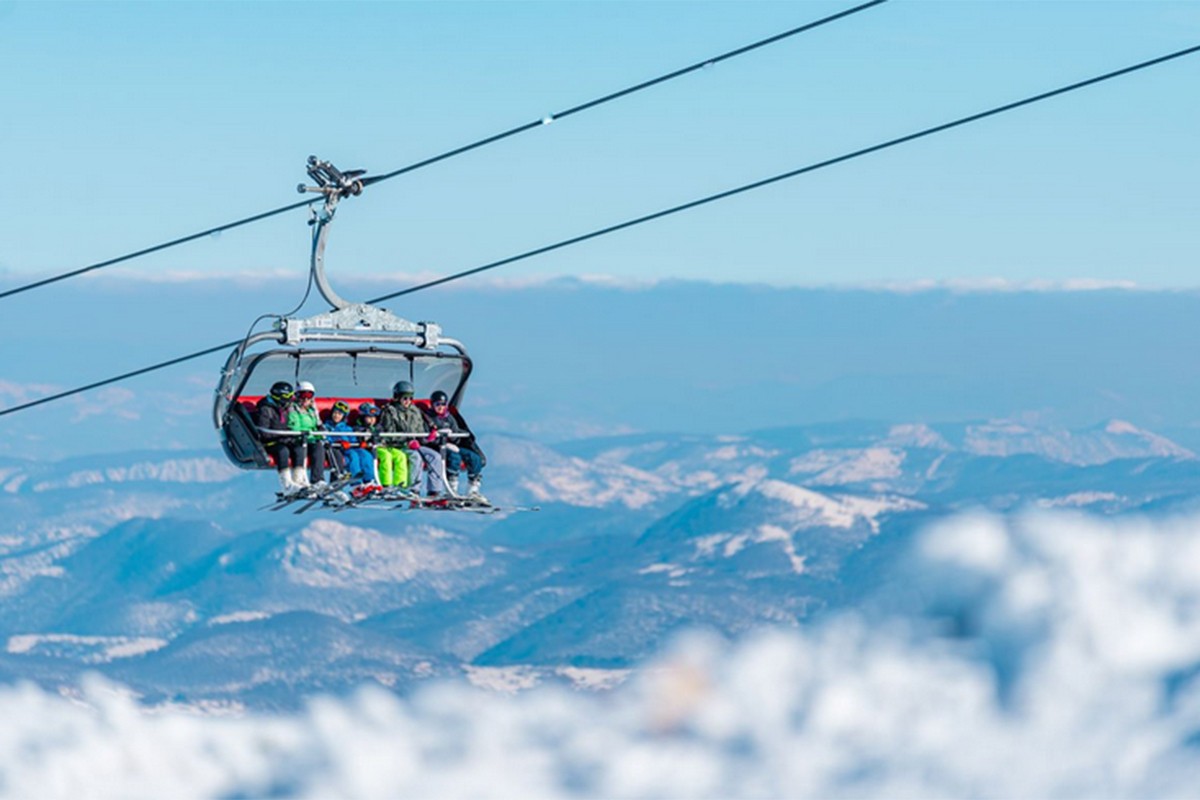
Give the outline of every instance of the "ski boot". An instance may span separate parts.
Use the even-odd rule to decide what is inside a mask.
[[[278,470],[278,475],[280,488],[276,495],[281,499],[292,495],[299,491],[300,487],[293,481],[290,469],[284,469]]]
[[[490,504],[486,497],[482,495],[480,488],[482,479],[478,474],[470,478],[466,499],[470,502],[482,505]]]

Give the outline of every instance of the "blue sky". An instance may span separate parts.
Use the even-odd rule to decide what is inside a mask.
[[[292,201],[308,153],[381,173],[852,5],[848,2],[120,3],[6,3],[0,3],[0,70],[19,79],[0,84],[0,146],[10,159],[9,187],[0,197],[2,283],[33,274],[66,270]],[[893,2],[684,79],[373,188],[341,209],[329,256],[332,275],[451,273],[1200,42],[1200,4],[1145,2]],[[1194,188],[1200,175],[1194,144],[1200,113],[1200,55],[507,269],[508,276],[580,274],[812,284],[952,280],[1131,280],[1147,286],[1195,286]],[[308,247],[301,211],[130,264],[129,269],[211,273],[287,270],[301,283]]]

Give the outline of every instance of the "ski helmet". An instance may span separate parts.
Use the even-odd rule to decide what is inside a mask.
[[[344,401],[336,401],[331,408],[331,413],[336,411],[344,415],[348,415],[350,411],[350,405]]]
[[[363,402],[358,408],[360,416],[366,417],[367,416],[372,416],[379,417],[379,408],[373,404],[368,402]]]
[[[448,395],[443,390],[437,390],[432,393],[430,400],[432,405],[436,405],[440,403],[448,403]]]
[[[406,396],[412,397],[415,393],[415,389],[412,383],[408,381],[398,381],[393,388],[393,398],[399,398]]]
[[[307,392],[315,395],[315,387],[310,381],[300,381],[295,388],[297,393]]]
[[[275,399],[280,400],[289,400],[293,395],[293,389],[291,383],[284,381],[278,381],[270,388],[270,396]]]

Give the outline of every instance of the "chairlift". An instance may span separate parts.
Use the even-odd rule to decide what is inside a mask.
[[[267,315],[256,320],[244,340],[232,350],[221,372],[215,395],[213,418],[224,451],[231,463],[246,470],[267,470],[275,467],[261,440],[254,418],[254,407],[276,381],[310,381],[318,390],[317,404],[324,418],[335,401],[344,400],[354,409],[364,401],[379,405],[392,401],[392,386],[403,379],[415,386],[417,405],[428,408],[428,400],[437,389],[447,393],[452,412],[469,431],[458,412],[473,364],[462,342],[443,336],[440,326],[430,321],[413,322],[369,304],[348,302],[334,291],[324,274],[324,252],[328,230],[340,199],[362,193],[364,169],[342,172],[315,157],[309,157],[307,173],[316,186],[299,185],[298,191],[323,194],[325,200],[320,210],[314,209],[309,224],[313,226],[310,278],[332,310],[305,319],[282,315]],[[264,319],[273,321],[269,330],[256,330]]]

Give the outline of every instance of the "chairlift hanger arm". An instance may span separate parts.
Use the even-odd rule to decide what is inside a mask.
[[[352,305],[333,290],[325,274],[324,255],[329,225],[333,220],[338,202],[344,197],[361,195],[364,185],[361,178],[367,171],[359,169],[342,172],[328,162],[310,154],[307,164],[307,173],[317,186],[298,185],[298,193],[319,193],[325,197],[321,213],[313,209],[309,224],[314,226],[310,266],[312,279],[323,298],[336,310],[346,309]]]

